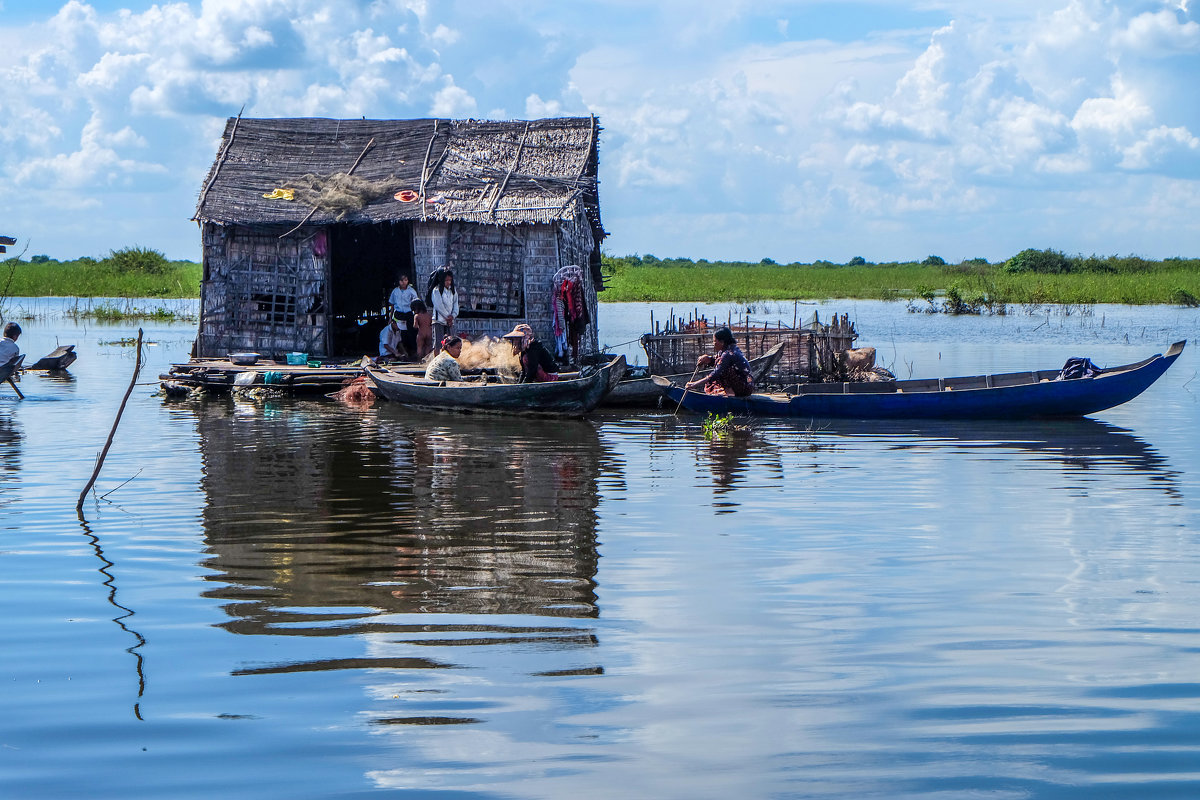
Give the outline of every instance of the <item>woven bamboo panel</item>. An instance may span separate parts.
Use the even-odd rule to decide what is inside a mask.
[[[782,327],[756,327],[736,326],[731,329],[739,346],[749,360],[759,357],[781,342],[784,346],[780,361],[767,377],[767,382],[785,384],[819,380],[823,373],[833,372],[836,354],[854,346],[855,333],[823,325],[815,329],[797,329]],[[652,373],[663,375],[680,374],[694,371],[698,356],[713,352],[712,336],[715,329],[707,329],[700,332],[646,334],[641,339]]]

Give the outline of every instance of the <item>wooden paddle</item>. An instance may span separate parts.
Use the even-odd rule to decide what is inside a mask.
[[[19,399],[24,399],[25,396],[23,394],[16,385],[11,375],[7,380],[7,381],[16,393]]]
[[[694,380],[700,368],[699,362],[697,365],[690,379],[685,384],[683,393],[681,396],[673,415],[677,415],[678,412],[682,404],[682,401],[690,389],[688,388],[687,384]]]

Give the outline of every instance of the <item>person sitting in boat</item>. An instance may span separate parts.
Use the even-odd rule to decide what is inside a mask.
[[[686,389],[696,391],[703,390],[706,394],[745,397],[753,392],[753,380],[750,364],[738,346],[730,328],[723,327],[715,332],[713,339],[715,353],[711,355],[701,355],[697,361],[697,369],[713,367],[712,372],[706,377],[686,383]]]
[[[3,333],[3,338],[0,338],[0,366],[7,364],[20,355],[20,350],[16,342],[22,332],[20,326],[14,322],[9,322],[4,326]]]
[[[531,327],[527,324],[519,324],[508,334],[502,337],[510,341],[514,353],[518,356],[521,368],[519,382],[525,383],[557,381],[559,367],[547,349],[536,337]]]
[[[427,380],[440,381],[462,381],[461,369],[456,359],[461,356],[463,344],[461,337],[451,335],[442,339],[440,352],[431,360],[424,375]]]
[[[381,331],[379,339],[379,356],[384,359],[395,360],[402,360],[403,347],[402,342],[402,330],[396,318],[392,316]]]

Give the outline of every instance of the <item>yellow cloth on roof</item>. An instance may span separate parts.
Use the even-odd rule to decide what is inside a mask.
[[[277,199],[294,200],[294,189],[276,188],[269,193],[264,193],[262,196],[267,199]]]

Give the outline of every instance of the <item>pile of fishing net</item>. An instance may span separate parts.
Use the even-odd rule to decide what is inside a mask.
[[[334,213],[339,221],[347,212],[359,210],[379,199],[392,196],[404,183],[393,175],[376,182],[345,173],[335,173],[321,176],[310,173],[288,181],[282,187],[292,190],[292,197],[297,203],[323,211]]]
[[[376,397],[365,376],[360,376],[344,382],[342,389],[330,396],[335,399],[351,405],[372,405]]]
[[[508,340],[484,336],[474,341],[468,341],[464,339],[462,352],[458,359],[461,369],[495,368],[498,372],[513,375],[520,373],[520,363]]]

